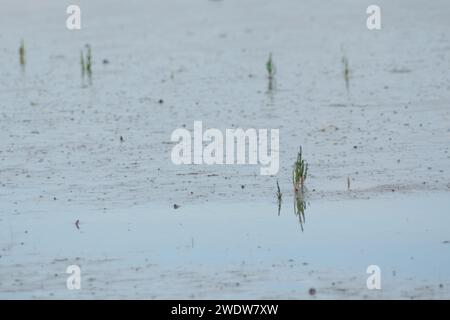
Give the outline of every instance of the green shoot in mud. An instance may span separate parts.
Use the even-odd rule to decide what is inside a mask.
[[[92,81],[92,52],[91,48],[89,44],[86,44],[85,49],[86,47],[86,55],[83,50],[81,50],[80,57],[80,61],[82,78],[83,80],[86,74],[87,74],[88,77],[90,82]]]
[[[21,43],[19,50],[19,61],[22,68],[26,67],[25,66],[25,47],[24,40],[22,40]]]
[[[271,92],[273,91],[275,82],[275,76],[276,70],[275,65],[272,58],[272,54],[270,53],[268,60],[266,63],[266,68],[268,75],[268,81],[269,79],[268,86],[268,91]]]
[[[342,58],[342,62],[344,69],[343,74],[346,87],[347,91],[349,91],[350,79],[350,75],[349,62],[347,57],[344,52]]]
[[[86,70],[89,77],[92,75],[92,53],[90,45],[87,45],[87,55]]]
[[[276,194],[278,202],[278,215],[280,215],[281,207],[282,198],[282,194],[279,186],[278,179],[277,182],[277,190]]]
[[[302,156],[302,149],[300,146],[300,150],[297,155],[297,159],[295,163],[294,162],[293,177],[293,183],[295,192],[298,193],[298,191],[303,191],[304,187],[304,183],[307,177],[308,169],[308,165],[305,161]]]

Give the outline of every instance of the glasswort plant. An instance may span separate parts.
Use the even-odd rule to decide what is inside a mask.
[[[89,44],[86,45],[87,51],[86,59],[87,57],[86,65],[86,70],[89,77],[91,77],[92,73],[92,53],[91,48]]]
[[[86,50],[86,54],[84,54],[84,50],[82,49],[80,53],[80,61],[82,78],[84,79],[85,74],[87,74],[90,84],[92,81],[92,53],[91,46],[88,44],[85,45]]]
[[[19,61],[21,66],[24,67],[25,65],[25,49],[24,40],[22,40],[21,43],[19,50]]]
[[[304,183],[307,177],[308,169],[308,165],[302,157],[302,149],[300,146],[300,149],[297,155],[297,159],[295,163],[294,162],[293,177],[293,181],[294,189],[296,193],[300,190],[303,191]]]
[[[268,60],[266,63],[266,71],[267,69],[269,83],[268,84],[268,91],[270,92],[273,90],[274,86],[275,76],[276,70],[275,65],[272,58],[272,53],[270,53]]]
[[[344,68],[344,72],[343,74],[346,86],[347,91],[349,90],[350,72],[349,67],[349,63],[348,59],[345,54],[343,54],[342,61]]]

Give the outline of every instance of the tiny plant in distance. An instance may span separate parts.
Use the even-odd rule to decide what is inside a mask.
[[[88,43],[86,46],[87,50],[87,54],[86,56],[87,60],[86,63],[86,69],[88,76],[91,76],[92,74],[92,52],[91,47]]]
[[[88,43],[85,46],[86,50],[86,54],[82,49],[80,55],[81,74],[83,79],[87,73],[88,78],[91,83],[92,77],[92,52],[91,47]]]
[[[276,70],[274,62],[273,63],[272,53],[270,53],[269,57],[266,63],[266,68],[268,76],[269,83],[268,84],[268,90],[271,91],[273,90],[274,86],[275,76]]]
[[[19,50],[19,61],[21,66],[24,67],[25,65],[25,47],[24,40],[22,40],[21,43]]]
[[[350,75],[349,62],[349,61],[345,53],[343,51],[342,53],[342,59],[341,59],[343,66],[344,70],[343,71],[343,75],[347,91],[349,90]]]

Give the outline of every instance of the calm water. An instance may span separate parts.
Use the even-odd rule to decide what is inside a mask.
[[[8,297],[48,296],[48,292],[56,292],[56,297],[66,297],[69,293],[65,288],[65,268],[71,264],[81,264],[92,280],[105,277],[100,284],[92,285],[86,292],[114,297],[146,296],[147,290],[139,294],[135,292],[139,283],[159,296],[178,297],[180,293],[192,290],[192,281],[206,286],[217,281],[235,281],[242,270],[257,278],[244,297],[256,297],[264,289],[267,295],[275,292],[282,296],[299,288],[299,280],[289,280],[302,275],[302,283],[311,282],[311,286],[321,286],[323,276],[312,276],[313,271],[322,274],[331,282],[335,278],[344,278],[342,285],[365,289],[366,270],[369,265],[377,265],[381,268],[383,287],[398,285],[398,279],[409,281],[406,286],[416,288],[425,282],[434,285],[450,283],[450,197],[448,193],[416,194],[406,195],[395,194],[367,200],[323,201],[307,202],[302,221],[294,211],[293,201],[285,197],[279,215],[277,202],[235,203],[226,202],[182,206],[176,210],[170,206],[155,205],[141,206],[101,213],[79,207],[48,206],[23,209],[21,214],[3,215],[0,227],[2,254],[0,259],[3,294]],[[228,290],[219,285],[218,296],[208,291],[206,296],[227,297]],[[177,274],[161,284],[163,277],[177,269]],[[73,223],[80,219],[80,230]],[[137,271],[139,280],[132,278]],[[208,275],[213,280],[205,280]]]

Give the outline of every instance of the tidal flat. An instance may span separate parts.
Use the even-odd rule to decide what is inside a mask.
[[[298,299],[450,299],[450,70],[449,1],[377,1],[382,8],[382,30],[367,31],[365,5],[358,2],[281,0],[276,2],[255,0],[189,1],[128,1],[125,9],[121,1],[77,1],[82,10],[82,29],[70,31],[65,27],[65,5],[56,0],[7,0],[1,5],[0,61],[0,299],[35,298],[242,299],[275,298]],[[261,175],[257,165],[175,165],[171,160],[171,133],[180,127],[192,130],[194,121],[202,121],[206,129],[260,128],[279,129],[279,172],[275,175]],[[300,145],[309,167],[303,202],[296,204],[292,181],[293,167]],[[81,266],[81,290],[68,290],[66,268],[71,265]],[[370,264],[381,268],[381,290],[369,290],[366,284]],[[80,49],[83,54],[84,75],[80,69]]]

